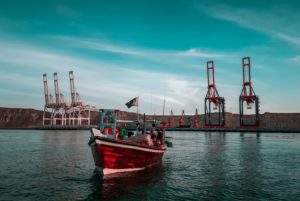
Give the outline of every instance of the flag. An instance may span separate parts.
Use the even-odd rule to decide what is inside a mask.
[[[127,107],[129,108],[133,106],[139,107],[138,106],[138,97],[136,97],[134,98],[128,102],[126,104]]]

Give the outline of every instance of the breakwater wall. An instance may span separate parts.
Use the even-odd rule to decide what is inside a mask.
[[[42,123],[43,111],[33,109],[17,108],[6,108],[0,107],[0,128],[42,128]],[[296,130],[300,130],[300,113],[265,113],[260,115],[260,124],[259,128],[263,130],[265,129]],[[239,114],[226,113],[225,118],[226,125],[225,128],[228,129],[236,129],[240,128],[239,123]],[[136,114],[128,112],[121,111],[119,115],[119,119],[126,120],[136,120]],[[91,114],[91,125],[99,125],[100,117],[100,112],[92,111]],[[185,115],[185,121],[186,127],[190,127],[193,123],[194,115]],[[162,120],[162,116],[158,115],[147,115],[146,118],[148,120]],[[204,115],[198,115],[199,125],[201,129],[204,125]],[[174,120],[174,127],[178,127],[178,123],[181,116],[179,115],[175,115],[172,117]],[[168,121],[169,117],[165,115],[164,120]],[[143,115],[140,115],[140,119],[143,120]],[[249,118],[253,118],[250,115]]]
[[[260,120],[260,124],[259,128],[266,129],[295,129],[300,130],[300,113],[264,113],[259,116]],[[236,129],[240,128],[239,115],[239,114],[226,113],[225,116],[225,128],[232,129]],[[194,115],[186,115],[185,118],[185,123],[188,127],[192,127],[188,125],[193,125],[193,123]],[[203,128],[204,124],[204,114],[200,114],[202,115],[198,115],[199,125],[200,128]],[[178,123],[181,116],[179,115],[175,115],[172,117],[174,120],[174,127],[179,127]],[[162,116],[155,116],[149,115],[151,116],[147,116],[147,119],[154,119],[159,120],[163,119]],[[254,115],[249,115],[244,118],[249,119],[249,122],[254,119]],[[168,121],[170,117],[169,116],[165,116],[163,120]]]

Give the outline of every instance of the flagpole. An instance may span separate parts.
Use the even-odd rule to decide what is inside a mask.
[[[138,96],[136,102],[137,100],[137,120],[139,123],[139,98]]]
[[[137,119],[139,123],[139,112],[138,107],[140,106],[137,106]]]

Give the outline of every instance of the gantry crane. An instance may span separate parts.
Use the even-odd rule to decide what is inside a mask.
[[[225,124],[225,99],[222,97],[220,97],[216,87],[214,73],[214,62],[212,61],[208,61],[207,64],[207,72],[208,90],[205,99],[205,126],[224,126]],[[215,115],[217,120],[211,118]],[[214,114],[212,111],[212,109],[217,111]]]
[[[193,120],[193,128],[199,128],[199,121],[198,116],[198,112],[197,107],[195,113]]]
[[[57,72],[56,71],[53,75],[54,79],[55,99],[55,105],[54,110],[52,116],[53,126],[58,126],[56,125],[65,126],[67,125],[68,113],[69,105],[65,102],[64,95],[61,93],[59,85],[59,81]]]
[[[255,93],[252,86],[251,73],[251,68],[250,57],[243,57],[242,60],[243,81],[243,86],[239,99],[240,122],[240,126],[259,126],[259,98]],[[255,119],[250,122],[246,122],[246,117],[244,113],[244,105],[249,111],[254,105],[255,115],[254,113]],[[246,104],[246,105],[243,104],[247,103]],[[250,117],[249,114],[248,117]]]
[[[55,107],[55,105],[52,94],[51,94],[49,89],[48,84],[47,74],[43,74],[44,93],[45,101],[45,102],[43,114],[43,126],[52,126],[53,123],[52,118],[53,110]]]
[[[91,109],[89,105],[87,105],[81,100],[80,95],[76,90],[75,85],[75,83],[73,71],[69,71],[70,88],[71,94],[71,107],[69,119],[69,123],[72,127],[73,126],[90,125],[90,109]]]
[[[174,126],[174,115],[172,109],[169,117],[168,120],[168,126],[169,128],[173,128]]]
[[[178,123],[179,123],[179,127],[185,127],[185,113],[183,109],[182,112],[182,113]]]
[[[70,86],[71,94],[71,104],[68,104],[65,100],[63,95],[60,90],[59,83],[58,74],[56,71],[53,75],[54,79],[55,99],[55,102],[49,90],[48,83],[47,74],[43,74],[44,89],[45,103],[43,117],[43,126],[50,126],[73,127],[90,126],[90,111],[95,109],[95,107],[91,107],[90,105],[86,105],[80,98],[80,94],[76,91],[73,71],[69,71]]]
[[[71,105],[74,106],[84,106],[84,103],[81,101],[79,93],[76,91],[74,77],[73,71],[69,71],[70,88],[71,92]]]

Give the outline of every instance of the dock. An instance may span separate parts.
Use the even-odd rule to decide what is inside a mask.
[[[245,132],[250,133],[248,132],[255,133],[299,133],[300,135],[300,130],[298,129],[272,128],[166,128],[166,131],[172,131],[181,132],[179,131],[188,132],[238,132],[242,133]],[[34,128],[32,129],[39,130],[89,130],[92,128],[97,128],[97,126],[93,126],[73,127],[60,127],[56,126],[58,127],[40,127]]]

